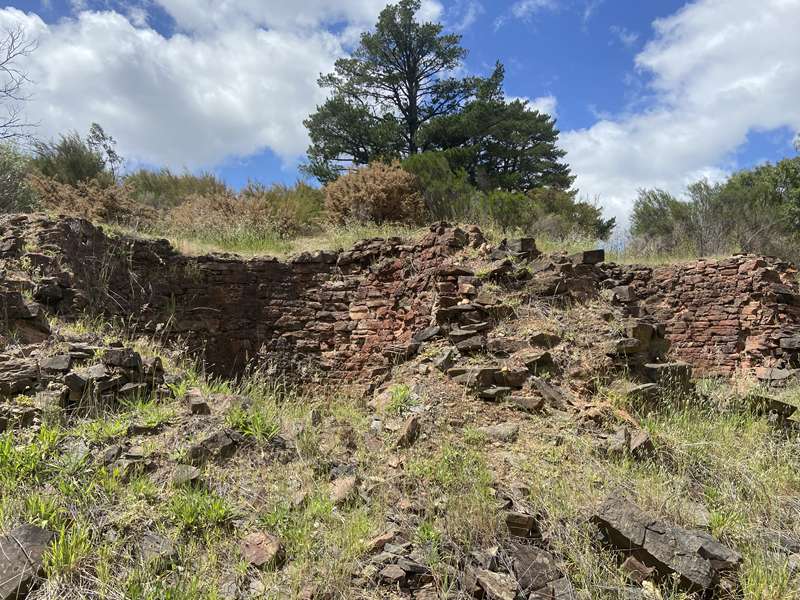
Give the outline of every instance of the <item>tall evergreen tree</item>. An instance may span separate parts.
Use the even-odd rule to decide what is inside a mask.
[[[482,82],[475,97],[460,112],[434,120],[425,132],[427,145],[446,152],[454,169],[464,169],[476,185],[483,189],[502,189],[516,191],[526,191],[543,187],[568,190],[574,181],[568,165],[562,161],[566,153],[556,145],[559,132],[552,117],[531,108],[526,101],[507,101],[503,92],[504,68],[499,62],[492,76]]]
[[[350,57],[337,59],[334,72],[320,77],[319,85],[331,90],[330,98],[305,121],[312,142],[308,151],[309,163],[305,169],[323,181],[332,179],[349,164],[365,164],[377,158],[402,157],[421,151],[420,133],[423,127],[434,119],[460,111],[465,103],[474,93],[477,78],[460,78],[449,75],[461,65],[467,51],[460,45],[461,35],[443,33],[443,27],[440,23],[420,22],[416,19],[421,0],[401,0],[397,5],[389,5],[381,12],[375,30],[362,34],[359,44]]]

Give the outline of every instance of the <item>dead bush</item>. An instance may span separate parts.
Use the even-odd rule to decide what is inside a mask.
[[[40,205],[44,210],[65,215],[84,218],[97,222],[135,228],[150,228],[157,222],[157,212],[151,208],[140,204],[131,199],[128,189],[124,186],[103,184],[95,180],[78,183],[74,186],[57,181],[39,174],[31,174],[27,181],[40,199]]]
[[[352,221],[382,223],[391,222],[420,223],[425,217],[425,206],[418,180],[415,176],[401,168],[398,162],[391,164],[375,163],[351,172],[328,184],[325,189],[325,205],[331,219],[339,223]]]
[[[208,195],[192,195],[168,213],[168,226],[183,237],[211,240],[217,239],[221,240],[271,238],[287,238],[314,233],[318,229],[322,207],[322,192],[304,183],[299,183],[292,187],[281,185],[266,186],[250,182],[238,195],[227,193]]]

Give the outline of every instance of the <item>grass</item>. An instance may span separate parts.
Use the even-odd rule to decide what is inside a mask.
[[[213,528],[225,525],[234,517],[234,510],[225,499],[205,489],[188,487],[176,491],[167,506],[168,515],[182,530],[189,532],[203,532]]]
[[[419,400],[407,384],[398,384],[390,387],[390,399],[385,408],[385,412],[390,415],[397,415],[401,416],[407,413],[414,407],[419,405]]]
[[[273,232],[260,232],[245,228],[229,228],[211,232],[200,237],[187,237],[170,231],[158,232],[136,231],[120,228],[112,228],[116,234],[155,238],[166,238],[181,253],[194,256],[215,252],[230,252],[245,256],[274,256],[283,258],[303,252],[330,251],[349,248],[362,239],[398,237],[411,240],[421,237],[428,229],[395,223],[382,225],[353,223],[351,224],[324,227],[321,233],[311,236],[283,237]]]
[[[397,527],[427,561],[443,598],[455,591],[453,573],[470,551],[500,544],[504,537],[500,492],[521,481],[531,489],[523,501],[539,516],[550,544],[581,597],[620,600],[627,584],[616,555],[599,545],[587,518],[595,504],[615,489],[624,489],[641,508],[684,527],[698,527],[698,505],[703,506],[709,531],[745,556],[736,582],[745,600],[800,600],[798,575],[791,573],[786,556],[775,551],[776,539],[800,540],[800,441],[796,430],[780,428],[754,412],[745,399],[754,382],[703,380],[697,397],[679,400],[664,395],[653,406],[641,407],[616,390],[623,378],[598,379],[596,403],[627,410],[651,435],[656,451],[650,458],[608,457],[598,450],[595,436],[573,418],[513,412],[507,404],[490,405],[465,396],[426,393],[443,375],[412,379],[413,369],[397,372],[386,414],[401,417],[424,400],[423,436],[411,449],[396,450],[394,432],[374,434],[365,400],[335,388],[294,389],[289,383],[254,371],[236,382],[210,378],[179,353],[112,324],[86,320],[71,327],[101,332],[104,339],[130,342],[146,356],[162,356],[169,369],[187,374],[173,389],[176,398],[162,401],[144,397],[99,414],[72,415],[64,424],[0,434],[0,527],[4,532],[24,521],[47,527],[58,534],[45,562],[49,577],[32,598],[87,597],[159,599],[217,598],[231,580],[239,590],[259,589],[265,598],[295,598],[311,583],[321,597],[378,599],[392,594],[359,579],[369,568],[368,539]],[[529,300],[520,304],[517,320],[500,324],[509,334],[549,330],[561,334],[571,362],[592,362],[598,336],[613,335],[620,322],[605,323],[598,315],[609,308],[601,303],[555,309]],[[203,464],[201,483],[175,489],[169,476],[191,441],[224,427],[236,429],[255,443],[242,444],[233,457]],[[143,446],[155,468],[126,475],[96,460],[110,445],[123,443],[131,422],[162,426]],[[258,571],[245,564],[237,545],[245,533],[262,529],[279,537],[287,554],[286,566]],[[194,386],[206,394],[243,395],[250,401],[203,419],[188,415],[181,397]],[[144,531],[157,531],[176,545],[179,558],[171,565],[142,564],[136,548]],[[330,481],[343,472],[359,474],[362,494],[346,505],[334,506],[329,495]],[[518,440],[512,444],[491,444],[479,427],[510,418],[521,423]],[[68,469],[63,457],[64,444],[82,439],[92,450],[90,459]],[[651,597],[689,600],[668,579]],[[800,404],[799,386],[782,392],[785,400]],[[267,443],[280,433],[289,448],[282,452]],[[620,424],[611,415],[599,426],[610,431]]]

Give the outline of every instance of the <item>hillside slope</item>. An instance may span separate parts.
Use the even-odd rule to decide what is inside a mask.
[[[305,254],[286,262],[221,255],[186,258],[163,242],[111,236],[84,220],[8,215],[0,220],[0,289],[5,314],[0,359],[0,546],[0,598],[490,598],[799,598],[800,594],[800,447],[794,418],[800,325],[794,268],[773,259],[748,256],[660,268],[603,263],[602,250],[571,256],[542,256],[529,238],[490,246],[478,229],[436,224],[422,240],[367,240],[346,251]]]

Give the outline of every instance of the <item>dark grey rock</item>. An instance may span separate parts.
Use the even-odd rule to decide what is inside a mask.
[[[691,590],[705,590],[713,588],[718,584],[721,571],[737,569],[742,559],[738,553],[722,545],[706,533],[690,531],[650,517],[624,496],[615,493],[603,503],[592,518],[612,546],[630,553],[643,564],[656,569],[662,576],[677,573],[685,587]]]
[[[43,557],[54,537],[53,532],[31,525],[23,525],[0,537],[0,600],[13,600],[25,598],[30,590],[36,585],[37,581],[43,574]]]

